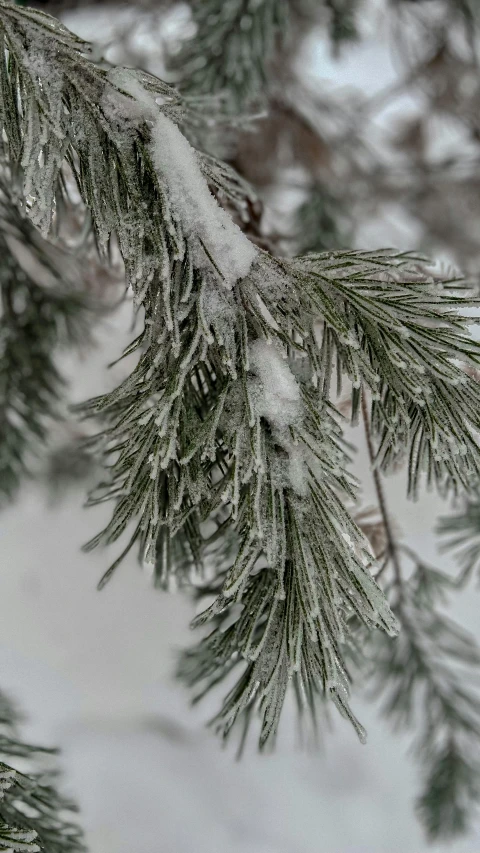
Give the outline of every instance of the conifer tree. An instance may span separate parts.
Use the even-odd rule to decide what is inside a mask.
[[[92,233],[98,254],[107,264],[117,246],[144,326],[123,355],[137,354],[137,365],[117,388],[79,406],[76,413],[98,424],[87,446],[104,464],[104,477],[89,497],[89,505],[112,502],[111,520],[85,547],[114,544],[126,532],[130,541],[99,581],[103,587],[131,549],[152,569],[156,586],[185,585],[210,602],[192,624],[207,631],[180,659],[177,675],[200,694],[224,681],[230,688],[213,723],[224,738],[239,722],[242,743],[253,717],[260,716],[260,747],[273,743],[289,687],[314,724],[332,702],[364,741],[366,733],[350,707],[351,674],[363,668],[394,723],[416,725],[424,788],[418,798],[418,812],[432,838],[464,832],[478,797],[480,703],[475,691],[467,691],[449,658],[471,668],[480,660],[469,636],[442,615],[437,603],[453,583],[410,551],[394,534],[382,487],[382,476],[405,465],[412,499],[428,486],[445,495],[477,495],[479,473],[480,388],[475,377],[480,351],[468,328],[477,293],[457,275],[445,275],[416,253],[347,250],[347,228],[337,227],[337,198],[324,191],[313,167],[308,198],[298,213],[303,245],[295,256],[261,237],[258,194],[241,174],[241,155],[217,156],[229,136],[245,132],[237,113],[267,107],[274,132],[277,114],[293,116],[300,143],[315,136],[308,109],[299,110],[294,84],[281,92],[273,68],[311,16],[311,4],[283,0],[207,2],[194,6],[197,34],[171,61],[177,89],[143,70],[112,65],[52,17],[6,0],[0,0],[0,111],[5,208],[0,227],[7,260],[2,274],[3,326],[0,398],[6,429],[0,445],[5,494],[10,498],[24,469],[32,436],[42,439],[61,384],[50,355],[69,317],[80,320],[86,308],[74,287],[62,288],[60,221],[78,191],[85,210],[82,230]],[[378,525],[357,513],[358,485],[350,470],[341,392],[348,396],[348,419],[364,424],[379,507]],[[334,45],[355,36],[353,4],[325,3]],[[37,268],[26,270],[18,244],[36,254]],[[45,257],[55,284],[35,275]],[[32,375],[41,375],[40,395],[30,385]],[[381,528],[378,549],[371,534]],[[20,377],[13,392],[12,371]]]

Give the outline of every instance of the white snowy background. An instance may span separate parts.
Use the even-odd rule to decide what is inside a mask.
[[[223,750],[204,724],[213,705],[190,710],[187,694],[171,677],[176,650],[192,639],[188,628],[193,606],[183,597],[155,592],[131,556],[101,594],[95,587],[112,554],[99,551],[84,556],[79,548],[107,519],[110,508],[83,510],[83,493],[71,494],[59,504],[51,507],[40,487],[28,486],[15,506],[0,515],[0,602],[0,684],[15,697],[29,718],[24,733],[33,740],[61,746],[65,788],[79,803],[91,853],[329,853],[439,853],[444,847],[427,847],[411,808],[418,784],[414,765],[406,756],[409,741],[392,735],[373,707],[359,700],[353,704],[370,735],[366,747],[359,744],[347,723],[337,719],[319,752],[299,750],[289,732],[294,729],[294,714],[287,708],[276,754],[260,757],[251,744],[241,762],[235,762],[232,750]],[[397,79],[387,30],[378,19],[370,37],[347,51],[342,62],[333,63],[323,41],[313,35],[304,59],[321,85],[353,85],[370,94]],[[98,348],[82,360],[71,357],[61,365],[70,374],[72,399],[77,401],[111,387],[123,369],[120,365],[107,374],[104,368],[131,338],[131,306],[127,304],[97,330]],[[417,504],[406,503],[404,478],[387,481],[388,497],[402,531],[425,558],[448,567],[436,554],[432,529],[442,504],[430,495]],[[368,248],[390,245],[408,249],[417,238],[415,225],[390,208],[380,222],[368,222],[361,242]],[[68,17],[67,24],[86,37],[96,37],[113,23],[115,6],[105,12],[101,3],[97,9]],[[469,590],[454,601],[454,616],[479,635],[477,616],[480,592]],[[451,853],[480,853],[480,824],[475,834],[450,846]],[[365,484],[365,502],[373,501],[360,433],[357,468]]]

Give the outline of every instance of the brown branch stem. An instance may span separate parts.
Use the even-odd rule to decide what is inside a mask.
[[[387,544],[387,550],[393,567],[396,586],[400,604],[404,598],[403,586],[403,580],[398,552],[398,547],[391,523],[384,490],[379,470],[375,464],[375,455],[365,392],[362,387],[361,398],[361,403],[362,415],[367,445],[371,468],[378,504],[384,527]],[[382,570],[386,567],[384,563]]]

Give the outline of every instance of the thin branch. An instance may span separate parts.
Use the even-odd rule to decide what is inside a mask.
[[[400,603],[404,600],[403,580],[398,553],[398,546],[393,531],[390,519],[383,486],[378,468],[375,464],[375,454],[366,399],[365,391],[362,387],[361,402],[362,416],[363,420],[368,451],[378,504],[384,527],[387,543],[386,549],[394,570],[395,580]],[[383,572],[388,562],[385,562],[380,570],[379,575]]]

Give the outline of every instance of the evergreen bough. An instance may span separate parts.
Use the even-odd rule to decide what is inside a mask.
[[[76,260],[72,255],[42,238],[22,209],[15,192],[16,184],[8,174],[7,163],[4,156],[3,165],[4,174],[0,176],[0,245],[2,256],[0,272],[2,312],[0,323],[0,505],[9,502],[15,495],[22,479],[31,470],[33,459],[47,439],[49,422],[60,413],[60,402],[66,386],[55,362],[55,353],[58,347],[72,346],[87,336],[87,302],[75,279]]]
[[[70,818],[78,810],[70,800],[58,793],[55,783],[57,774],[51,767],[51,759],[46,760],[55,750],[28,744],[18,738],[18,715],[10,701],[4,694],[0,694],[0,850],[5,853],[85,853],[86,849],[81,830]]]
[[[353,515],[358,486],[351,474],[337,398],[343,387],[349,392],[352,422],[364,417],[375,478],[407,462],[409,495],[416,497],[424,483],[443,494],[473,491],[479,478],[480,389],[464,365],[479,366],[480,346],[470,337],[468,310],[476,301],[464,282],[441,274],[420,257],[392,252],[333,251],[280,259],[252,244],[237,223],[248,221],[251,190],[230,167],[191,145],[187,138],[202,138],[193,102],[150,74],[95,61],[90,46],[47,15],[0,0],[0,97],[4,167],[20,177],[22,218],[49,245],[61,201],[68,203],[67,167],[87,208],[99,253],[107,259],[116,240],[125,265],[126,281],[144,318],[143,329],[123,355],[138,354],[137,365],[117,388],[80,406],[80,414],[97,419],[99,432],[89,443],[105,461],[105,477],[89,497],[89,504],[113,501],[111,521],[86,547],[115,543],[128,529],[129,543],[99,582],[102,587],[129,550],[135,546],[141,563],[152,567],[156,585],[193,584],[199,596],[214,599],[193,622],[210,630],[179,662],[179,676],[202,693],[226,678],[231,686],[215,723],[225,737],[239,719],[246,730],[256,708],[261,714],[260,746],[273,741],[290,681],[301,709],[308,708],[315,721],[319,697],[331,700],[364,740],[364,730],[349,707],[349,658],[363,656],[366,629],[381,628],[388,637],[403,629],[398,643],[373,644],[374,677],[390,692],[390,715],[407,718],[417,685],[425,683],[429,715],[422,744],[427,784],[418,806],[432,837],[464,829],[469,802],[477,797],[477,764],[464,745],[477,731],[478,702],[447,675],[443,690],[439,688],[425,636],[465,663],[478,663],[468,641],[421,598],[433,578],[417,569],[407,588],[399,579],[398,549],[388,533],[386,552],[378,562]],[[234,99],[242,104],[263,78],[263,62],[268,54],[264,43],[254,64],[235,62]],[[231,85],[228,64],[214,76],[221,86],[197,80],[207,66],[184,64],[196,91],[211,92]],[[395,572],[392,609],[375,579],[387,569]],[[263,3],[256,12],[283,15],[283,4]],[[229,15],[240,14],[242,3],[228,4]],[[445,738],[430,739],[447,722]]]

